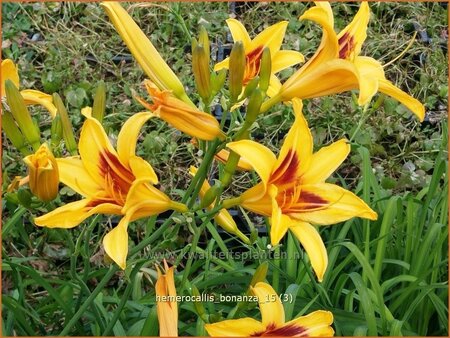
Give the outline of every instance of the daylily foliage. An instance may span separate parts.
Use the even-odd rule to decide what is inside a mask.
[[[142,81],[148,97],[134,97],[147,111],[132,114],[123,124],[114,145],[103,124],[106,102],[105,87],[101,86],[93,110],[86,106],[80,113],[85,117],[77,145],[73,135],[72,150],[66,136],[65,146],[74,156],[54,157],[51,143],[41,142],[25,104],[42,104],[55,118],[51,129],[54,134],[73,129],[60,96],[52,96],[33,90],[18,91],[19,79],[17,68],[11,60],[4,60],[1,65],[2,87],[1,95],[7,111],[4,115],[7,135],[18,148],[24,144],[13,116],[25,117],[16,122],[19,127],[27,127],[37,135],[33,140],[34,154],[28,153],[24,160],[30,173],[26,179],[13,179],[12,189],[28,182],[31,192],[45,203],[58,197],[59,182],[74,190],[82,198],[64,204],[58,199],[51,203],[62,204],[45,214],[40,211],[51,205],[42,204],[34,221],[37,226],[53,228],[74,228],[96,213],[109,215],[112,226],[103,237],[104,252],[122,269],[139,264],[128,251],[129,223],[171,210],[183,215],[176,221],[169,219],[153,232],[165,235],[165,243],[176,241],[167,235],[169,226],[178,223],[175,232],[182,226],[193,234],[190,249],[194,254],[200,237],[208,228],[214,241],[219,237],[213,226],[218,225],[250,252],[268,245],[280,249],[289,230],[305,250],[318,281],[323,282],[328,262],[327,248],[316,227],[337,224],[355,217],[377,220],[377,212],[353,192],[326,181],[351,153],[351,143],[344,137],[326,146],[314,145],[312,135],[303,111],[303,100],[355,90],[359,92],[358,104],[367,106],[377,91],[392,96],[407,107],[422,121],[425,113],[424,105],[387,80],[381,63],[368,56],[361,56],[362,45],[366,39],[370,13],[369,3],[363,2],[353,20],[339,33],[335,33],[333,12],[328,2],[318,2],[298,18],[312,21],[322,27],[322,39],[314,55],[305,61],[300,51],[281,49],[289,21],[282,21],[269,26],[252,39],[243,24],[235,19],[225,20],[235,42],[230,57],[211,65],[209,38],[203,27],[198,40],[193,40],[193,78],[200,95],[192,95],[122,5],[117,2],[103,2],[102,6],[120,36],[148,78]],[[261,320],[230,313],[227,320],[220,314],[199,313],[202,327],[212,336],[333,336],[333,314],[322,309],[286,322],[284,307],[274,287],[265,282],[268,266],[265,261],[246,292],[258,298]],[[154,117],[159,118],[182,133],[180,137],[191,136],[195,145],[195,166],[186,167],[185,173],[191,185],[184,190],[161,183],[151,164],[136,153],[146,121]],[[293,112],[294,120],[279,150],[274,152],[260,141],[252,140],[252,128],[260,116],[277,104],[288,103],[283,109]],[[253,225],[249,235],[239,228],[228,209],[237,206],[266,217],[270,228],[269,239],[260,239]],[[176,301],[156,301],[160,336],[178,336],[178,306]],[[157,297],[177,297],[175,269],[164,262],[165,274],[158,267],[153,272]],[[251,172],[252,180],[241,192],[229,197],[237,190],[229,189],[237,170]],[[224,111],[220,122],[210,113],[212,105],[219,103]],[[287,80],[277,74],[290,67],[295,68]],[[186,282],[193,262],[188,261],[182,280]],[[52,135],[52,141],[58,138],[57,154],[67,154],[58,148],[62,135]],[[151,234],[145,234],[144,245],[154,244]],[[15,99],[11,107],[7,107],[6,97]],[[214,184],[207,180],[217,173]],[[199,96],[202,102],[194,105]]]

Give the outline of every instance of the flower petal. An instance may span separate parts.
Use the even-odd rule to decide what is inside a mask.
[[[230,19],[225,20],[230,30],[234,42],[240,41],[244,44],[244,48],[250,46],[251,40],[251,39],[246,29],[238,20],[230,18]]]
[[[359,54],[361,50],[362,45],[367,37],[367,28],[370,17],[370,10],[369,6],[367,2],[362,2],[359,9],[357,13],[351,22],[338,34],[338,38],[339,42],[346,39],[351,38],[352,47],[351,58],[353,58]]]
[[[275,74],[271,74],[270,79],[269,86],[266,93],[268,97],[273,97],[278,94],[281,89],[282,86],[280,81]]]
[[[333,322],[333,315],[330,311],[319,310],[311,313],[305,316],[302,316],[294,319],[285,324],[285,326],[292,325],[292,324],[300,326],[306,330],[301,334],[309,337],[331,337],[334,335],[334,331],[331,326]]]
[[[85,168],[79,156],[73,156],[75,157],[60,158],[56,159],[59,170],[60,180],[62,183],[68,186],[84,197],[92,197],[97,195],[100,190],[102,190],[102,186],[98,185],[96,181],[91,177]]]
[[[240,141],[232,142],[227,144],[227,147],[245,159],[254,169],[260,177],[263,183],[265,189],[269,179],[272,170],[276,162],[276,158],[272,151],[263,145],[253,141],[249,140],[242,140]]]
[[[266,216],[270,216],[272,212],[272,204],[270,196],[267,192],[265,186],[261,181],[258,184],[251,188],[247,190],[242,194],[240,198],[242,206],[247,209],[256,213]]]
[[[333,224],[348,220],[353,217],[359,217],[373,220],[377,220],[377,213],[372,210],[364,201],[351,192],[333,184],[323,183],[317,183],[319,184],[303,185],[302,184],[300,197],[301,199],[303,194],[315,196],[328,202],[326,204],[311,211],[306,210],[299,212],[294,212],[290,213],[290,216],[296,219],[314,224],[323,225]]]
[[[227,320],[211,324],[205,324],[205,328],[208,333],[211,337],[247,337],[252,335],[255,333],[264,331],[265,329],[264,325],[256,320],[251,318],[242,318],[240,319]]]
[[[128,236],[127,229],[131,214],[126,214],[121,220],[117,226],[106,234],[103,239],[103,246],[107,255],[122,269],[126,269],[126,260],[128,252]]]
[[[312,136],[302,112],[302,101],[298,99],[293,99],[293,106],[295,114],[295,120],[284,141],[274,169],[271,174],[270,182],[274,184],[279,188],[285,185],[289,185],[296,181],[306,171],[309,166],[313,149],[313,143]]]
[[[300,77],[297,73],[290,77],[283,85],[280,91],[280,95],[285,102],[295,97],[302,99],[313,98],[335,94],[354,89],[359,89],[359,74],[357,69],[353,63],[347,60],[336,59],[321,63],[305,72],[303,72]],[[360,97],[366,97],[368,94],[360,90]],[[299,71],[306,66],[305,64]]]
[[[1,84],[1,97],[5,97],[6,93],[5,92],[5,85],[6,80],[11,80],[18,89],[19,87],[19,77],[17,68],[13,61],[10,59],[4,59],[1,64],[1,79],[2,83]]]
[[[300,63],[304,62],[304,57],[300,52],[288,50],[281,50],[276,53],[272,58],[272,63],[271,67],[272,73],[276,73],[282,70],[297,64]]]
[[[44,106],[49,112],[53,119],[56,115],[57,109],[53,102],[52,96],[50,95],[37,90],[33,90],[27,89],[26,90],[22,90],[20,93],[24,99],[26,105],[38,104]]]
[[[278,295],[272,287],[268,284],[264,282],[259,282],[253,287],[251,287],[251,290],[254,295],[258,297],[258,301],[262,319],[262,323],[266,328],[269,326],[273,326],[277,327],[283,325],[285,321],[285,315],[284,308]]]
[[[265,29],[254,38],[251,42],[248,48],[245,49],[247,53],[259,47],[268,47],[270,50],[272,56],[276,54],[280,49],[285,33],[289,21],[281,21]]]
[[[379,91],[390,96],[394,98],[403,104],[417,116],[421,123],[424,119],[425,113],[425,109],[424,105],[417,100],[406,93],[397,87],[391,82],[387,80],[379,80]]]
[[[167,301],[157,300],[157,312],[159,324],[159,333],[161,337],[177,337],[178,335],[177,329],[178,319],[178,309],[176,301],[166,300]],[[174,281],[174,266],[166,270],[166,275],[162,275],[158,268],[158,278],[155,287],[156,295],[160,298],[169,296],[172,297],[176,296],[176,291]]]
[[[312,155],[310,165],[307,171],[301,176],[301,184],[323,183],[341,164],[347,157],[350,151],[350,145],[346,139],[342,139],[336,142],[335,142],[328,146],[322,148],[317,152]]]
[[[128,161],[131,170],[136,179],[140,179],[145,178],[149,180],[152,184],[157,184],[158,182],[158,178],[152,166],[146,161],[140,157],[136,156],[131,156]]]
[[[327,267],[328,262],[328,258],[326,249],[324,244],[317,230],[313,226],[308,223],[304,222],[297,222],[289,228],[301,243],[307,253],[314,271],[320,283],[323,279],[323,277]]]
[[[115,181],[130,184],[134,179],[134,178],[131,172],[120,160],[115,150],[112,146],[100,122],[90,115],[87,110],[84,110],[86,118],[81,131],[79,143],[79,152],[84,166],[92,178],[101,186],[105,186],[105,174],[109,174],[114,175]]]
[[[293,222],[290,217],[282,214],[282,211],[277,202],[276,199],[278,192],[277,188],[273,184],[269,189],[269,193],[271,197],[272,201],[272,213],[270,221],[271,226],[270,230],[270,234],[271,244],[274,246],[278,244],[284,236],[289,228]]]
[[[358,104],[361,105],[368,103],[377,92],[379,88],[379,81],[385,78],[384,70],[380,63],[376,60],[370,57],[361,56],[357,56],[354,60],[354,64],[358,70],[360,79],[360,92],[358,100]]]
[[[152,117],[155,116],[149,112],[142,112],[134,115],[129,118],[123,125],[119,133],[117,141],[117,152],[120,159],[124,164],[128,163],[130,158],[131,157],[135,156],[136,148],[136,143],[139,136],[140,131],[145,123]]]
[[[44,215],[34,219],[35,225],[53,228],[71,228],[78,225],[87,218],[94,214],[100,213],[105,214],[121,214],[121,207],[111,203],[102,203],[95,206],[96,201],[89,199],[82,199],[82,200],[70,203],[56,209]]]

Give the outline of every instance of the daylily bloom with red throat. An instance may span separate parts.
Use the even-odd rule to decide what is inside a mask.
[[[174,268],[173,266],[169,268],[167,263],[164,259],[164,264],[165,274],[162,274],[159,268],[157,267],[158,278],[155,287],[157,307],[157,313],[159,325],[159,333],[161,337],[178,337],[178,310],[176,298],[176,291],[174,279]]]
[[[279,91],[281,84],[275,74],[277,72],[304,61],[303,55],[299,52],[288,50],[280,50],[285,33],[288,21],[282,21],[265,29],[252,40],[244,26],[238,21],[234,19],[227,19],[226,21],[232,35],[234,42],[241,41],[244,45],[246,57],[246,66],[243,84],[244,86],[255,77],[259,75],[261,59],[264,48],[268,47],[270,50],[272,64],[271,67],[271,75],[269,87],[267,94],[271,96]],[[215,65],[214,70],[217,71],[224,68],[229,68],[229,57],[221,62]]]
[[[53,103],[52,96],[37,90],[26,89],[19,92],[21,93],[26,105],[30,105],[37,104],[41,105],[46,108],[49,112],[53,119],[56,115],[57,110]],[[17,68],[13,61],[9,59],[4,59],[1,64],[1,72],[0,76],[1,80],[1,95],[2,101],[6,97],[5,86],[5,82],[10,79],[18,89],[20,80]]]
[[[159,182],[157,176],[150,164],[134,154],[139,132],[143,125],[152,115],[148,113],[135,114],[125,122],[118,136],[117,145],[117,152],[112,146],[101,124],[96,119],[92,117],[90,108],[85,108],[81,111],[86,118],[82,128],[79,143],[79,156],[57,159],[60,177],[60,181],[86,198],[64,205],[34,220],[36,225],[54,228],[71,228],[76,226],[93,214],[112,214],[124,216],[116,227],[106,234],[103,241],[105,251],[121,268],[125,269],[128,250],[128,238],[127,229],[129,222],[163,212],[169,209],[177,210],[182,212],[187,211],[187,207],[183,204],[170,200],[168,196],[151,185]]]
[[[213,140],[216,138],[224,138],[225,136],[221,130],[218,121],[212,116],[195,108],[175,97],[171,91],[165,90],[161,91],[154,83],[149,80],[145,80],[144,85],[153,103],[152,105],[141,98],[136,96],[137,100],[154,115],[162,119],[177,129],[189,135],[202,140]]]
[[[273,288],[268,283],[260,282],[251,288],[252,292],[258,299],[259,306],[261,313],[261,321],[249,317],[245,318],[228,320],[211,324],[205,324],[205,328],[209,335],[213,337],[253,337],[258,336],[313,337],[330,337],[334,335],[334,329],[330,326],[333,322],[333,316],[331,312],[321,310],[315,311],[307,315],[296,318],[286,323],[284,308],[278,296]]]
[[[337,35],[334,30],[334,19],[330,4],[326,2],[315,2],[316,6],[306,11],[299,19],[304,20],[311,20],[322,26],[323,32],[321,44],[313,57],[284,83],[278,95],[284,100],[289,100],[294,97],[305,99],[339,93],[359,88],[359,104],[363,105],[369,102],[378,91],[394,98],[403,104],[410,110],[423,122],[425,111],[424,106],[418,101],[397,87],[391,82],[386,79],[382,65],[376,60],[370,57],[359,55],[363,44],[367,36],[367,28],[370,16],[370,9],[367,2],[362,2],[360,8],[351,23]]]
[[[243,140],[226,144],[229,148],[250,162],[261,178],[261,182],[243,193],[240,197],[240,202],[243,207],[254,212],[271,217],[271,228],[270,233],[272,246],[278,244],[289,229],[298,238],[308,255],[319,281],[321,281],[326,270],[328,260],[325,246],[316,228],[312,225],[328,225],[338,223],[354,217],[360,217],[373,220],[377,219],[377,215],[367,204],[354,194],[334,184],[325,183],[326,179],[333,173],[349,154],[350,146],[344,138],[313,153],[313,145],[312,136],[302,112],[302,104],[300,99],[294,99],[293,104],[295,115],[295,121],[287,135],[281,148],[278,158],[266,147],[256,142],[249,140]]]

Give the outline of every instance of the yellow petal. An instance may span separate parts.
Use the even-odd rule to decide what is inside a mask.
[[[297,64],[300,63],[304,62],[304,56],[300,53],[295,51],[287,50],[281,50],[276,53],[272,58],[272,63],[271,67],[272,73],[276,73],[282,70]]]
[[[103,239],[103,246],[107,255],[121,268],[124,269],[126,268],[126,260],[128,252],[128,236],[127,229],[130,218],[131,215],[125,215],[121,220],[117,226],[106,234]]]
[[[205,328],[208,333],[210,337],[247,337],[259,332],[263,332],[265,330],[265,326],[261,323],[254,319],[250,318],[242,318],[240,319],[227,320],[211,324],[205,324]]]
[[[131,172],[119,159],[117,153],[110,143],[110,142],[100,122],[88,114],[81,131],[79,143],[79,152],[84,166],[91,177],[101,186],[105,186],[105,174],[108,173],[113,174],[115,179],[131,184],[134,178]]]
[[[237,20],[231,18],[226,20],[226,22],[230,30],[234,42],[240,41],[243,43],[244,47],[245,48],[249,46],[251,42],[251,39],[247,31],[243,25]]]
[[[354,64],[358,70],[360,79],[360,92],[358,100],[358,104],[361,105],[368,103],[377,92],[379,88],[379,81],[385,78],[383,67],[381,65],[378,61],[372,58],[363,56],[359,56],[354,59]]]
[[[334,17],[330,3],[326,1],[315,1],[314,4],[318,7],[322,9],[324,12],[326,20],[327,18],[328,24],[332,27],[334,27]]]
[[[311,313],[307,315],[296,318],[285,324],[285,326],[292,325],[300,326],[306,330],[302,332],[302,336],[317,337],[331,337],[334,335],[334,331],[331,326],[333,322],[333,314],[328,311],[319,310]]]
[[[215,63],[214,70],[215,72],[216,70],[216,72],[222,69],[229,69],[229,58],[226,58],[226,59],[216,64]]]
[[[177,97],[190,104],[192,104],[186,94],[183,86],[181,82],[164,60],[150,41],[128,13],[118,2],[112,2],[109,1],[101,3],[115,28],[135,58],[149,78],[157,85],[159,89],[170,89]]]
[[[298,222],[291,226],[290,229],[300,242],[304,248],[309,257],[311,264],[319,282],[323,281],[323,277],[327,267],[328,262],[328,258],[326,249],[324,244],[317,230],[311,225],[305,222]]]
[[[158,268],[158,278],[154,288],[157,296],[157,312],[159,324],[160,336],[163,337],[177,337],[178,335],[177,329],[178,313],[177,302],[169,299],[167,300],[158,300],[168,296],[172,297],[176,296],[176,292],[174,280],[174,268],[172,267],[167,270],[165,275],[162,275]]]
[[[281,89],[282,86],[280,81],[279,80],[276,75],[272,74],[271,73],[270,79],[269,86],[266,93],[268,97],[273,97],[277,95]]]
[[[251,287],[251,290],[254,295],[258,297],[258,301],[262,319],[262,324],[266,327],[273,325],[276,327],[283,325],[285,321],[285,317],[284,308],[280,300],[278,295],[272,287],[268,284],[264,282],[259,282],[253,287]]]
[[[379,80],[379,91],[394,98],[400,102],[404,105],[418,117],[419,121],[423,121],[425,114],[425,109],[424,105],[417,100],[406,93],[397,87],[391,82],[387,80]]]
[[[312,136],[302,112],[302,102],[298,99],[294,99],[293,104],[295,115],[295,120],[284,141],[274,169],[271,174],[270,182],[280,187],[294,183],[307,169],[311,160],[311,157],[313,149],[313,143]]]
[[[82,199],[82,200],[70,203],[56,209],[44,215],[34,219],[35,225],[53,228],[71,228],[78,225],[87,218],[94,214],[100,213],[107,214],[121,214],[121,207],[117,205],[109,203],[102,203],[93,207],[89,205],[95,205],[96,201],[88,199]]]
[[[328,202],[322,207],[317,208],[316,211],[293,212],[290,216],[296,219],[314,224],[323,225],[333,224],[348,220],[353,217],[359,217],[373,220],[377,220],[377,213],[372,210],[364,201],[351,192],[333,184],[323,183],[317,183],[319,184],[303,185],[301,187],[301,192],[310,195],[317,196]]]
[[[314,55],[298,72],[298,74],[292,75],[297,78],[304,72],[308,71],[321,64],[324,62],[335,59],[339,56],[339,46],[337,36],[334,30],[333,23],[333,16],[328,3],[317,2],[315,7],[308,9],[300,18],[300,20],[310,20],[322,26],[322,37],[321,42]]]
[[[44,93],[37,90],[30,90],[26,89],[28,90],[23,90],[20,92],[22,96],[24,99],[26,105],[38,104],[44,106],[49,112],[52,118],[56,116],[57,109],[55,105],[53,103],[53,99],[51,95],[47,94]]]
[[[289,21],[281,21],[265,29],[254,38],[251,42],[248,48],[245,49],[247,53],[259,47],[268,47],[270,50],[272,56],[274,56],[280,49],[285,33]]]
[[[6,93],[5,92],[5,84],[6,80],[11,80],[18,89],[19,87],[19,77],[17,68],[13,61],[10,59],[4,59],[1,64],[1,74],[0,72],[2,84],[1,85],[1,97],[5,97]]]
[[[243,140],[239,141],[233,142],[227,144],[228,148],[238,154],[251,164],[254,169],[260,177],[263,183],[265,189],[270,177],[271,172],[275,164],[276,160],[275,156],[270,149],[256,142],[249,140]]]
[[[92,197],[98,194],[99,191],[102,190],[102,186],[98,185],[95,180],[91,177],[85,168],[79,156],[73,156],[75,157],[59,158],[56,160],[57,162],[60,174],[60,181],[64,184],[68,186],[75,191],[85,197]]]
[[[136,178],[137,179],[141,179],[145,178],[153,184],[157,184],[158,182],[158,178],[152,166],[146,161],[140,157],[136,156],[131,156],[133,157],[129,157],[129,166],[133,174]]]
[[[284,101],[288,101],[295,97],[302,99],[313,98],[335,94],[354,89],[359,89],[359,75],[358,71],[352,62],[345,60],[336,59],[321,63],[304,73],[299,77],[295,74],[284,83],[281,89],[280,94]],[[360,92],[363,97],[368,94]]]
[[[270,231],[270,235],[271,243],[273,246],[278,244],[284,236],[292,223],[293,223],[291,219],[287,216],[282,214],[282,210],[278,205],[276,198],[278,192],[275,186],[271,185],[269,189],[272,202],[272,213],[270,221],[271,226]]]
[[[140,131],[147,120],[154,116],[151,112],[142,112],[134,115],[129,118],[123,125],[119,133],[117,141],[117,152],[120,159],[123,163],[128,163],[130,158],[131,157],[135,156],[136,148],[136,143],[139,136]]]
[[[323,183],[341,164],[347,157],[350,151],[350,145],[345,138],[340,140],[322,148],[317,152],[313,154],[311,160],[309,168],[301,177],[301,183],[304,184]]]
[[[370,17],[370,10],[369,6],[367,2],[362,2],[358,11],[351,23],[344,28],[338,35],[338,39],[344,40],[348,37],[351,37],[353,46],[350,58],[354,58],[355,56],[359,55],[362,46],[367,36],[367,28]]]
[[[267,192],[264,184],[261,182],[253,187],[247,190],[242,194],[240,198],[242,206],[247,209],[256,213],[266,216],[270,216],[272,213],[272,201],[270,196]]]

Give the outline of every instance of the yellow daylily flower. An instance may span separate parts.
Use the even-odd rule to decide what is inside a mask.
[[[151,42],[128,13],[119,2],[107,1],[100,4],[105,10],[115,28],[143,70],[147,75],[156,85],[161,90],[171,90],[175,96],[187,103],[193,105],[192,101],[188,97],[180,80],[164,60]]]
[[[282,86],[275,74],[282,70],[299,63],[303,62],[304,58],[302,54],[298,52],[289,50],[280,50],[288,23],[288,21],[282,21],[267,28],[259,34],[252,40],[244,26],[238,20],[232,19],[227,19],[226,21],[232,35],[234,42],[241,41],[244,45],[246,57],[246,66],[243,83],[244,87],[249,82],[256,76],[259,75],[261,59],[264,48],[268,47],[270,50],[272,64],[271,67],[271,76],[267,95],[271,96],[277,93]],[[214,70],[217,71],[224,68],[229,69],[229,57],[215,65]]]
[[[228,320],[211,324],[205,324],[205,328],[209,335],[213,337],[246,337],[255,336],[318,337],[330,337],[334,335],[334,331],[331,325],[333,322],[333,314],[328,311],[318,310],[307,315],[296,318],[288,322],[285,321],[285,315],[284,308],[278,296],[273,288],[268,283],[260,282],[251,288],[252,292],[258,299],[259,306],[261,313],[261,321],[249,317],[245,318]]]
[[[90,108],[84,108],[81,113],[87,118],[82,127],[79,143],[79,156],[60,158],[56,160],[59,169],[60,181],[74,190],[85,198],[75,202],[69,203],[35,219],[35,225],[56,228],[71,228],[76,226],[91,215],[100,213],[120,215],[124,216],[116,227],[106,234],[103,241],[105,251],[123,270],[126,266],[126,260],[128,249],[128,238],[127,231],[128,223],[137,219],[157,214],[172,209],[184,212],[188,208],[183,204],[172,201],[168,196],[151,185],[158,182],[157,176],[150,164],[139,157],[135,155],[136,142],[140,129],[147,120],[153,116],[149,113],[140,113],[134,115],[126,121],[118,135],[117,152],[112,146],[100,122],[91,116],[92,112]]]
[[[158,278],[155,286],[157,306],[157,313],[159,325],[159,333],[161,337],[178,337],[178,309],[176,299],[176,290],[174,280],[174,268],[173,266],[169,268],[167,263],[164,259],[164,264],[165,274],[163,275],[157,266]]]
[[[339,93],[359,88],[359,96],[358,103],[362,105],[367,104],[378,91],[394,98],[403,104],[417,116],[421,122],[424,118],[425,108],[421,103],[397,87],[391,82],[387,80],[382,66],[378,61],[370,57],[359,55],[363,44],[367,36],[367,28],[370,16],[370,9],[367,2],[362,2],[360,8],[351,23],[337,35],[334,30],[334,19],[330,4],[326,2],[315,2],[316,6],[308,10],[301,16],[299,20],[311,20],[322,26],[323,32],[321,44],[312,58],[283,84],[279,94],[283,100],[289,100],[294,97],[305,99]]]
[[[238,228],[238,227],[230,213],[225,209],[221,209],[214,217],[214,219],[218,225],[228,232],[237,236],[246,243],[250,245],[250,241]],[[199,194],[200,199],[203,199],[205,195],[211,187],[207,180],[203,181]],[[195,176],[197,172],[197,168],[191,165],[189,172],[191,176]],[[206,208],[210,211],[214,206],[214,202]]]
[[[269,148],[250,140],[243,140],[227,144],[228,148],[247,159],[261,178],[261,182],[243,193],[240,197],[240,201],[243,207],[260,214],[271,217],[271,229],[270,233],[272,246],[278,244],[289,229],[298,238],[308,255],[317,277],[321,281],[326,270],[328,258],[324,244],[318,232],[313,225],[328,225],[338,223],[354,217],[360,217],[373,220],[377,219],[377,215],[367,204],[354,194],[334,184],[325,183],[326,179],[333,173],[349,154],[350,146],[344,138],[313,153],[313,143],[312,136],[302,112],[302,104],[300,99],[293,99],[293,106],[296,117],[293,125],[288,133],[277,158]]]
[[[24,161],[28,167],[29,171],[28,177],[19,181],[19,186],[27,182],[28,181],[31,192],[36,196],[43,201],[51,201],[58,195],[59,175],[58,166],[54,157],[46,142],[39,147],[36,153],[25,157]]]
[[[53,119],[56,115],[57,108],[53,105],[53,102],[52,96],[37,90],[26,89],[19,92],[24,99],[26,105],[30,105],[37,104],[44,106],[49,112]],[[1,64],[1,71],[0,75],[1,81],[1,96],[2,102],[6,96],[5,87],[5,82],[10,79],[18,89],[20,80],[17,68],[13,61],[9,59],[4,59]]]
[[[221,130],[218,121],[212,116],[195,108],[175,97],[171,91],[165,90],[161,91],[153,82],[145,79],[144,84],[153,104],[148,103],[141,98],[136,96],[136,98],[144,107],[148,109],[156,116],[162,119],[177,129],[191,136],[196,137],[202,140],[212,140],[216,138],[224,138],[225,136]]]

